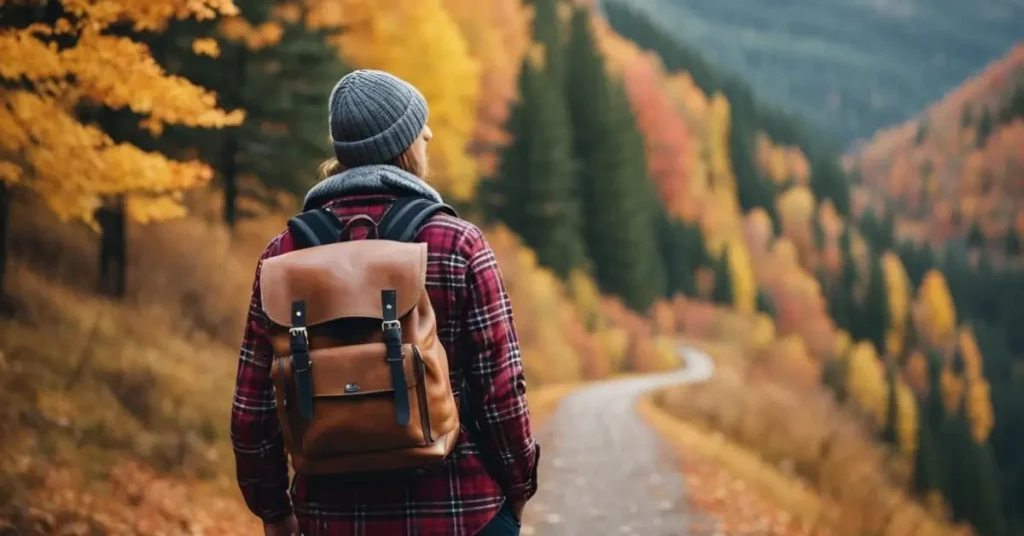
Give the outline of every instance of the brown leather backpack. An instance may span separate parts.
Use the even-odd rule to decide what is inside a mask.
[[[438,339],[434,313],[426,289],[427,244],[413,242],[421,224],[438,210],[455,214],[449,206],[418,197],[397,199],[377,225],[368,216],[353,217],[345,227],[327,208],[307,211],[289,221],[290,234],[298,249],[262,262],[261,289],[264,310],[272,324],[271,338],[275,356],[271,373],[284,440],[297,474],[358,473],[423,467],[440,462],[453,450],[460,431],[458,405],[451,390],[447,354]],[[356,223],[369,223],[375,238],[341,241],[344,231]]]

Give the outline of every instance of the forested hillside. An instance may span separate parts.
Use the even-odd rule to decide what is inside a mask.
[[[78,524],[109,532],[151,533],[166,525],[217,534],[246,533],[237,501],[217,503],[227,513],[212,517],[203,497],[232,488],[226,426],[237,341],[257,255],[293,211],[328,149],[323,118],[331,84],[349,68],[383,68],[416,84],[431,103],[431,183],[485,232],[498,257],[515,309],[527,376],[533,386],[675,367],[675,337],[729,345],[736,359],[706,387],[706,397],[665,396],[678,416],[704,421],[811,487],[840,513],[813,519],[835,533],[949,534],[953,523],[969,524],[985,536],[1020,534],[1024,468],[1017,450],[1024,432],[1024,336],[1012,327],[1024,322],[1024,278],[1012,268],[901,243],[891,218],[867,218],[851,197],[851,183],[833,147],[642,15],[609,4],[604,19],[586,3],[563,0],[400,0],[177,1],[88,3],[64,1],[6,3],[0,27],[0,66],[0,238],[10,234],[0,266],[8,266],[0,327],[0,430],[9,440],[0,446],[0,514],[18,528]],[[128,485],[132,480],[163,482],[153,496]]]
[[[841,403],[849,401],[864,409],[880,440],[898,446],[909,466],[902,474],[906,488],[926,502],[933,513],[973,524],[983,534],[1017,534],[1021,529],[1021,466],[1012,446],[1020,443],[1024,428],[1019,424],[1024,410],[1021,338],[1014,327],[1024,319],[1024,274],[1012,267],[994,267],[989,257],[967,260],[952,242],[947,249],[918,246],[895,237],[893,218],[850,210],[848,177],[815,183],[815,159],[802,158],[801,146],[816,150],[806,139],[794,137],[798,146],[781,145],[763,134],[780,128],[761,116],[757,103],[744,109],[736,107],[730,134],[738,198],[757,192],[757,202],[744,205],[743,231],[757,285],[758,304],[774,318],[776,336],[790,343],[774,367],[768,362],[791,388],[825,382]],[[691,49],[679,44],[636,13],[608,6],[610,22],[624,36],[658,53],[670,67],[684,72],[692,61],[694,78],[707,90],[743,95],[734,83],[731,87]],[[742,311],[744,303],[735,295],[730,302]],[[762,444],[773,440],[770,434],[756,438]],[[743,178],[744,160],[754,163]],[[829,459],[824,446],[818,464]],[[707,233],[720,229],[717,220]],[[708,407],[716,415],[725,410]]]
[[[880,132],[846,158],[846,166],[862,178],[858,202],[858,213],[873,207],[874,217],[883,218],[888,211],[894,213],[897,236],[936,246],[951,242],[962,244],[967,251],[984,250],[998,261],[1014,263],[1022,252],[1020,242],[1024,234],[1024,93],[1024,45],[1024,40],[1005,55],[910,121]]]
[[[998,57],[1024,36],[1024,1],[1004,0],[965,3],[953,0],[912,0],[893,2],[850,0],[796,0],[756,3],[740,0],[608,0],[641,9],[665,31],[729,71],[737,73],[768,101],[805,116],[814,126],[846,143],[871,136],[875,131],[905,120]]]

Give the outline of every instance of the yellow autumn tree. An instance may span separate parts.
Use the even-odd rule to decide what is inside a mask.
[[[970,328],[962,328],[958,334],[958,346],[959,354],[963,362],[963,393],[967,418],[971,425],[972,434],[976,441],[980,443],[986,441],[994,424],[994,417],[989,384],[984,375],[983,370],[982,355],[973,332]]]
[[[867,341],[861,341],[854,346],[848,357],[846,374],[848,391],[857,404],[875,418],[875,422],[880,424],[886,422],[888,391],[885,375],[880,361],[872,344]]]
[[[911,294],[911,284],[908,276],[899,257],[894,252],[886,252],[882,258],[882,268],[887,291],[890,323],[886,333],[886,353],[891,356],[898,356],[902,354],[904,347],[906,335],[906,321],[910,306]]]
[[[814,240],[811,231],[813,229],[812,220],[816,205],[813,194],[809,188],[802,186],[796,186],[789,189],[777,198],[776,204],[781,222],[782,234],[790,239],[797,248],[800,260],[806,262],[810,253],[814,248]]]
[[[728,252],[729,274],[732,280],[733,298],[734,305],[740,312],[753,313],[756,307],[757,286],[749,252],[745,244],[740,240],[731,240],[725,244]]]
[[[954,303],[944,277],[938,270],[931,269],[925,275],[918,289],[915,305],[915,323],[921,333],[929,344],[936,347],[944,346],[951,342],[956,325],[956,313]]]
[[[431,163],[431,182],[443,192],[459,200],[467,200],[473,195],[478,177],[476,164],[467,150],[474,133],[480,87],[480,66],[472,56],[463,33],[442,0],[337,0],[330,2],[317,2],[311,8],[311,18],[316,25],[345,28],[335,40],[343,57],[356,67],[385,70],[410,82],[421,91],[429,104],[430,112],[429,122],[435,137],[428,146]]]
[[[0,30],[0,77],[12,86],[0,93],[0,181],[36,191],[59,217],[65,220],[78,218],[93,224],[93,215],[105,196],[125,194],[129,214],[142,221],[183,215],[180,191],[202,185],[212,177],[211,169],[197,161],[176,161],[127,143],[117,143],[99,127],[82,120],[77,111],[82,107],[102,107],[117,110],[128,109],[142,117],[142,126],[158,134],[168,124],[215,128],[239,123],[243,118],[242,111],[228,112],[217,108],[215,95],[180,77],[169,75],[159,66],[144,43],[107,32],[113,24],[129,23],[135,31],[161,30],[172,19],[196,18],[204,19],[233,14],[238,10],[230,0],[152,0],[145,2],[126,0],[91,1],[63,0],[65,15],[53,24],[38,23]]]
[[[917,400],[911,387],[901,379],[896,382],[897,421],[895,427],[901,451],[910,458],[916,453],[918,444],[918,413]]]
[[[494,172],[497,166],[499,147],[508,142],[507,135],[503,128],[509,114],[509,106],[516,96],[516,86],[519,67],[530,41],[530,13],[520,0],[443,0],[444,4],[466,39],[469,52],[480,66],[480,86],[476,114],[476,124],[470,151],[478,163],[480,174],[486,176]]]
[[[914,351],[907,359],[903,374],[907,382],[912,389],[918,393],[922,394],[927,393],[930,387],[930,382],[927,358],[919,351]]]
[[[710,140],[709,153],[712,183],[716,189],[726,188],[731,191],[735,189],[735,181],[733,176],[729,150],[730,120],[731,113],[730,104],[726,97],[721,92],[715,92],[711,97],[710,119],[709,123],[710,131],[709,136]]]

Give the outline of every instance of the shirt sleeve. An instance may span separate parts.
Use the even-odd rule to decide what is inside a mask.
[[[467,262],[466,282],[467,296],[459,348],[467,358],[463,363],[470,408],[487,442],[486,449],[496,454],[502,474],[498,476],[508,499],[513,502],[524,501],[532,497],[537,488],[537,463],[539,459],[539,447],[532,433],[526,395],[526,383],[521,361],[520,348],[513,320],[511,304],[493,252],[482,233],[475,229],[464,243]]]
[[[240,351],[231,419],[231,437],[235,458],[238,484],[248,508],[266,523],[278,522],[292,513],[292,507],[288,493],[288,468],[270,375],[273,353],[268,333],[269,320],[263,311],[260,289],[260,272],[263,261],[269,256],[266,252],[257,266],[244,335]]]

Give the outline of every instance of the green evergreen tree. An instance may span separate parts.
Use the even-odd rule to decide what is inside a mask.
[[[665,270],[666,280],[665,297],[670,298],[678,294],[693,297],[696,290],[694,274],[699,259],[690,254],[693,249],[691,232],[685,224],[677,219],[670,217],[662,207],[657,211],[658,219],[657,225],[658,231],[659,247]]]
[[[243,44],[228,40],[215,31],[215,22],[183,21],[174,25],[166,37],[173,43],[166,51],[173,63],[179,65],[184,76],[217,92],[220,104],[226,109],[243,108],[247,114],[245,122],[239,127],[216,130],[178,129],[167,134],[168,141],[199,148],[203,158],[214,167],[224,192],[224,220],[231,227],[242,216],[237,207],[239,195],[249,195],[263,201],[258,192],[240,192],[239,177],[252,175],[269,188],[303,194],[316,181],[315,170],[328,151],[326,144],[325,99],[339,78],[347,72],[334,47],[326,42],[329,31],[309,29],[302,21],[294,22],[275,18],[272,13],[273,4],[254,0],[242,0],[236,3],[249,24],[256,26],[272,19],[281,25],[284,33],[277,44],[253,51]],[[219,58],[198,57],[190,51],[192,39],[201,36],[215,37],[221,50]]]
[[[972,105],[969,101],[962,106],[961,112],[961,116],[960,120],[961,128],[966,128],[970,126],[973,122],[973,112]]]
[[[714,290],[712,296],[712,301],[719,304],[728,305],[733,305],[734,301],[734,292],[732,280],[729,267],[729,254],[728,249],[725,249],[720,258],[714,265]]]
[[[1017,86],[1004,106],[1000,115],[1000,122],[1004,124],[1013,122],[1016,118],[1024,118],[1024,82],[1018,82],[1022,85]]]
[[[913,489],[922,496],[930,491],[942,491],[942,477],[944,470],[940,460],[941,452],[941,443],[939,445],[931,424],[932,417],[930,413],[936,409],[928,403],[928,399],[919,399],[919,410],[917,414],[918,424],[918,448],[915,454],[913,478]]]
[[[756,296],[756,302],[755,302],[757,311],[768,315],[774,318],[776,314],[776,311],[774,303],[770,295],[762,289],[758,289]]]
[[[812,153],[809,157],[812,171],[810,185],[816,199],[819,203],[825,199],[831,199],[838,213],[846,217],[850,216],[851,207],[849,181],[835,156],[822,154],[816,155]]]
[[[532,32],[533,40],[544,46],[544,72],[559,86],[565,83],[566,67],[564,52],[566,45],[565,31],[558,15],[559,6],[565,0],[524,0],[533,10],[533,23]]]
[[[899,412],[899,403],[897,395],[897,387],[896,374],[892,367],[888,367],[886,374],[886,378],[888,390],[886,421],[881,434],[882,440],[895,447],[899,447],[899,438],[897,424]]]
[[[859,222],[858,227],[866,241],[873,247],[877,249],[881,234],[881,223],[873,207],[867,207],[864,211]]]
[[[828,298],[828,303],[829,315],[833,320],[838,328],[850,332],[851,328],[853,299],[850,293],[851,289],[847,287],[838,280],[832,283]]]
[[[985,239],[982,233],[979,225],[977,221],[973,221],[969,229],[966,240],[969,247],[976,248],[984,247]]]
[[[927,352],[929,380],[929,389],[927,397],[921,408],[922,414],[926,417],[925,424],[932,439],[930,452],[925,462],[930,463],[931,470],[932,486],[928,488],[940,491],[945,498],[950,498],[949,458],[943,433],[947,417],[942,397],[941,382],[941,373],[943,365],[943,356],[935,350]]]
[[[993,129],[993,121],[990,113],[987,108],[983,108],[978,124],[975,143],[976,147],[980,148],[984,147]]]
[[[864,338],[871,341],[881,356],[885,351],[885,333],[890,323],[890,315],[888,297],[880,256],[875,256],[872,258],[868,285],[861,310],[863,332],[858,334],[856,338]]]
[[[525,60],[520,70],[519,89],[520,100],[513,106],[506,128],[514,141],[503,150],[500,167],[494,180],[486,181],[481,192],[484,206],[516,233],[536,252],[539,263],[550,268],[565,279],[574,268],[585,266],[585,256],[582,244],[582,228],[579,201],[574,182],[568,114],[560,90]]]
[[[590,28],[588,14],[583,7],[573,13],[572,28],[568,50],[566,92],[570,110],[575,156],[580,165],[578,179],[583,201],[584,238],[599,287],[604,291],[621,297],[628,306],[639,311],[646,310],[656,298],[665,294],[665,274],[658,247],[654,186],[647,172],[642,138],[622,87],[610,81]]]
[[[862,307],[855,301],[854,292],[860,278],[857,273],[855,261],[852,254],[849,230],[840,235],[840,250],[842,262],[842,270],[839,278],[831,284],[831,291],[829,297],[829,311],[837,326],[848,331],[855,340],[865,338],[865,325],[866,319],[862,313]]]
[[[891,206],[886,208],[881,220],[879,228],[879,234],[877,238],[877,247],[879,251],[885,251],[890,250],[894,247],[895,239],[895,212]]]
[[[1012,257],[1020,256],[1021,252],[1021,242],[1020,237],[1015,228],[1011,227],[1007,229],[1007,230],[1004,236],[1004,249],[1007,254]]]
[[[1002,511],[1002,504],[998,487],[998,475],[990,446],[976,443],[971,434],[970,426],[961,407],[960,411],[946,420],[943,430],[945,442],[949,451],[949,501],[952,508],[954,521],[967,521],[976,528],[982,536],[1004,536],[1006,532],[1006,520]]]

